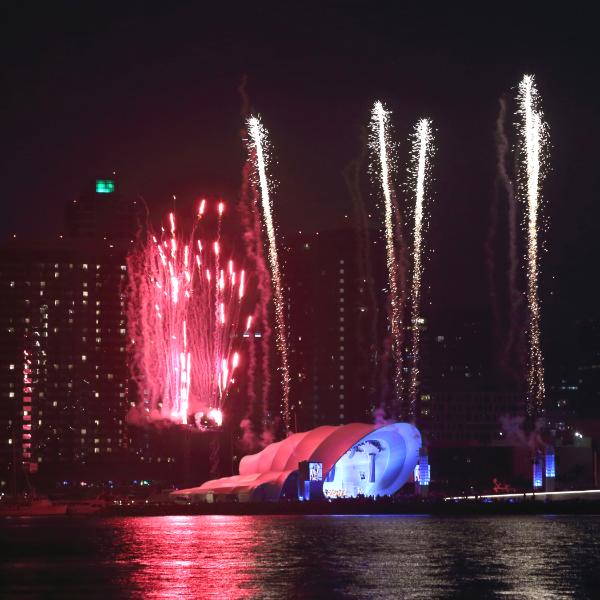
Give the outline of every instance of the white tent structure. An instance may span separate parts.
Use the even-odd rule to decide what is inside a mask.
[[[353,423],[340,426],[325,426],[292,435],[282,441],[271,444],[256,454],[243,457],[240,463],[239,475],[208,481],[198,487],[174,491],[171,495],[176,502],[185,503],[209,502],[228,500],[243,502],[260,501],[276,501],[286,498],[337,497],[380,496],[393,494],[408,481],[418,461],[421,436],[414,424],[396,423],[384,425]]]

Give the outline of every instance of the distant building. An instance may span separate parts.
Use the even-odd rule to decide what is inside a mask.
[[[139,201],[123,195],[119,190],[118,181],[113,177],[102,179],[97,179],[90,182],[79,197],[67,203],[66,208],[66,224],[68,237],[76,239],[89,240],[107,240],[115,243],[126,242],[134,238],[137,232],[141,214],[141,205]]]
[[[369,286],[374,285],[373,281],[368,282],[358,263],[352,230],[338,230],[297,237],[291,244],[285,271],[289,297],[288,310],[292,400],[298,431],[324,424],[334,425],[371,419],[375,403],[377,365],[380,359],[377,343],[378,306],[373,304],[369,294]]]
[[[600,320],[588,319],[577,322],[577,388],[577,414],[581,417],[589,417],[600,418]]]
[[[7,485],[8,473],[16,466],[30,472],[66,474],[91,462],[99,463],[119,454],[128,445],[125,418],[128,402],[128,385],[125,299],[126,265],[119,251],[103,245],[63,240],[52,244],[24,245],[15,241],[0,248],[0,288],[3,292],[0,307],[0,427],[0,481]]]

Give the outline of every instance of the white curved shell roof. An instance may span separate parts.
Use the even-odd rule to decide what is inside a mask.
[[[409,479],[417,462],[421,439],[420,433],[413,425],[406,423],[394,423],[382,426],[372,424],[354,423],[340,426],[323,426],[304,432],[293,434],[284,440],[271,444],[258,453],[242,457],[239,468],[240,475],[207,481],[199,487],[173,492],[173,496],[190,501],[206,498],[210,494],[215,495],[234,496],[246,500],[278,500],[288,477],[297,470],[300,461],[322,462],[324,478],[342,456],[360,442],[374,439],[383,442],[390,451],[384,472],[380,475],[381,483],[378,487],[378,495],[393,494]]]

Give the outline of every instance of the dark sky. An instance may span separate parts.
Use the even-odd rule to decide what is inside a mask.
[[[2,15],[2,219],[0,235],[48,235],[60,232],[64,202],[76,196],[90,177],[117,169],[126,192],[142,194],[158,212],[168,204],[171,195],[219,194],[236,197],[245,150],[240,142],[240,99],[236,89],[245,73],[251,102],[270,130],[277,160],[272,172],[279,181],[275,214],[285,234],[298,229],[322,229],[340,224],[352,206],[341,175],[344,165],[360,152],[359,128],[368,122],[371,103],[380,97],[392,108],[401,153],[407,149],[406,139],[417,117],[429,115],[436,125],[435,197],[428,240],[436,250],[426,267],[431,301],[483,305],[488,296],[483,248],[494,187],[495,161],[493,132],[500,94],[515,95],[515,87],[525,71],[536,75],[551,133],[551,169],[543,187],[549,226],[542,287],[549,320],[597,313],[596,257],[600,248],[597,226],[600,215],[596,192],[596,141],[600,132],[598,112],[598,56],[596,24],[590,14],[572,4],[557,11],[498,3],[495,13],[487,2],[472,10],[451,2],[440,12],[428,2],[422,11],[401,9],[398,2],[316,2],[195,3],[28,2]]]

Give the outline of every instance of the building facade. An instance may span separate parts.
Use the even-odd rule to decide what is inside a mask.
[[[5,467],[2,481],[7,482],[7,471],[24,468],[30,474],[41,470],[61,472],[61,465],[81,465],[117,454],[127,446],[125,419],[127,407],[126,325],[124,287],[126,279],[126,266],[118,251],[107,247],[103,250],[83,244],[63,241],[56,244],[31,246],[11,242],[0,250],[0,286],[3,298],[0,309],[0,392],[2,399],[0,418],[0,463]]]

